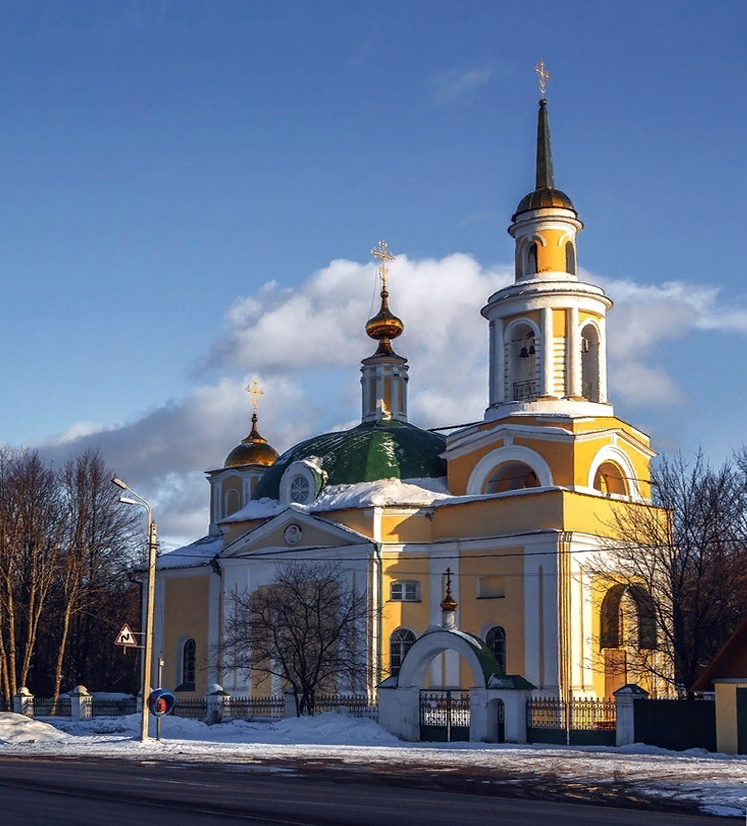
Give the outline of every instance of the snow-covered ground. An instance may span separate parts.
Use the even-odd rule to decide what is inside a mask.
[[[137,758],[145,756],[184,762],[251,762],[330,759],[350,767],[422,767],[434,771],[489,769],[504,775],[552,777],[558,781],[581,782],[597,785],[624,783],[647,796],[696,801],[705,812],[723,815],[744,815],[747,808],[747,757],[713,754],[703,751],[673,752],[641,745],[620,748],[496,745],[463,743],[445,744],[400,743],[371,720],[350,718],[331,712],[314,717],[263,722],[234,721],[210,727],[197,720],[174,717],[163,718],[163,742],[140,743],[136,738],[140,716],[95,719],[78,723],[58,719],[53,724],[8,713],[0,713],[0,755],[26,755],[91,756]]]

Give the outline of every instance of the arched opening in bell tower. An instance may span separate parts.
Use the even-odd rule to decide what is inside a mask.
[[[514,401],[527,401],[535,399],[537,395],[537,353],[539,344],[534,328],[527,323],[521,323],[511,328],[509,346],[510,369],[509,376],[509,388],[510,398]]]
[[[566,263],[566,272],[573,275],[576,275],[576,257],[575,248],[573,242],[567,241],[565,245]]]
[[[540,483],[536,473],[532,468],[522,462],[510,461],[499,465],[491,475],[485,484],[485,493],[502,493],[529,488],[539,487]]]
[[[599,344],[600,344],[599,334],[594,324],[587,324],[583,329],[581,335],[581,363],[582,385],[582,396],[590,401],[597,402],[601,399],[599,391],[600,385]]]

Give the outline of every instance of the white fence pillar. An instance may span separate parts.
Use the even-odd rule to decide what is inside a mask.
[[[34,695],[25,687],[21,687],[13,698],[13,704],[14,712],[30,717],[34,718],[34,709],[33,705]]]
[[[223,689],[220,685],[214,684],[211,691],[207,696],[207,722],[209,725],[220,723],[230,718],[230,708],[231,694]]]
[[[284,718],[290,718],[297,717],[297,710],[295,696],[293,691],[286,691],[284,694]]]
[[[634,705],[636,700],[648,698],[648,692],[634,684],[628,684],[614,692],[616,704],[616,746],[632,745],[635,741],[635,718]]]
[[[74,688],[70,693],[71,701],[71,716],[73,721],[78,721],[92,718],[92,697],[84,686],[80,685]]]

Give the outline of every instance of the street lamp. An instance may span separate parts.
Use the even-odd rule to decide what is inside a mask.
[[[142,694],[142,705],[140,741],[149,740],[148,723],[149,723],[147,701],[151,688],[149,677],[151,676],[153,655],[154,633],[156,560],[157,556],[157,527],[153,519],[152,509],[149,503],[145,499],[128,487],[126,483],[115,477],[111,482],[121,489],[130,493],[134,498],[122,496],[119,501],[123,503],[142,507],[146,510],[147,516],[148,571],[146,601],[146,613],[144,635],[144,650],[141,686]]]

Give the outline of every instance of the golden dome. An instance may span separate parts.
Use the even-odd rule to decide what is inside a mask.
[[[252,464],[266,466],[271,466],[278,457],[278,453],[259,433],[257,429],[258,418],[256,412],[252,415],[252,429],[249,435],[236,447],[230,452],[225,461],[224,468],[232,468]]]
[[[513,217],[515,219],[518,214],[530,210],[545,208],[565,208],[576,212],[575,208],[569,196],[557,189],[553,188],[541,188],[535,190],[524,197],[517,206],[516,212]]]
[[[371,338],[380,342],[377,354],[388,354],[392,352],[390,344],[391,340],[401,335],[404,329],[404,323],[390,311],[388,303],[388,292],[385,288],[381,290],[381,306],[379,312],[366,323],[366,333]]]

